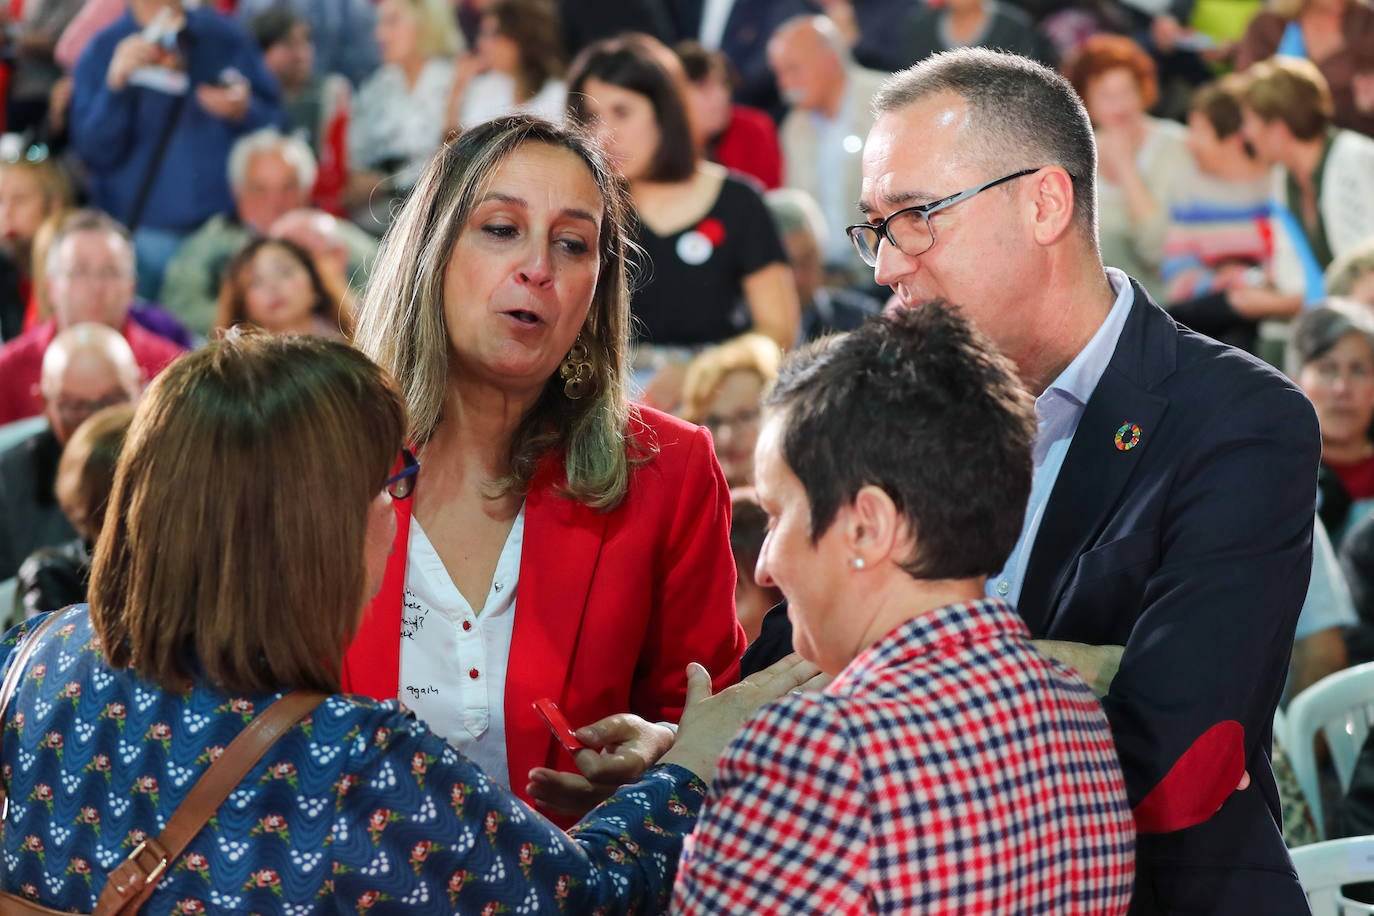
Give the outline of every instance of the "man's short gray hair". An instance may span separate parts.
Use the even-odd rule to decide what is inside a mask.
[[[243,187],[251,159],[260,153],[276,152],[297,171],[299,187],[308,193],[313,188],[317,173],[317,163],[314,155],[306,143],[293,135],[284,135],[275,128],[267,127],[246,134],[233,145],[228,160],[228,176],[231,188],[237,192]]]
[[[825,245],[829,229],[817,201],[804,190],[785,187],[766,192],[764,199],[781,237],[785,238],[796,232],[804,231],[812,235],[817,245]]]
[[[970,129],[965,150],[975,162],[987,167],[989,180],[1020,169],[1057,165],[1065,169],[1073,180],[1075,219],[1084,237],[1096,243],[1096,150],[1092,126],[1082,101],[1065,77],[1027,57],[981,48],[963,48],[937,54],[889,77],[874,98],[874,112],[880,118],[931,96],[946,93],[957,95],[968,104]]]

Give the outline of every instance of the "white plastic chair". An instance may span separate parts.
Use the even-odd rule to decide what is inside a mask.
[[[1319,730],[1324,736],[1343,792],[1349,787],[1357,758],[1374,720],[1374,661],[1334,673],[1307,688],[1289,703],[1286,714],[1287,730],[1285,746],[1298,782],[1311,808],[1320,836],[1328,836],[1324,821],[1313,740]]]
[[[1340,893],[1342,885],[1363,881],[1374,880],[1374,836],[1357,837],[1325,841],[1300,847],[1289,852],[1312,909],[1312,916],[1354,916],[1358,914],[1374,914],[1374,906],[1349,900]]]

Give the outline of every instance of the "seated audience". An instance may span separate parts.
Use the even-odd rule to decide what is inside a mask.
[[[785,349],[797,340],[799,309],[784,252],[760,195],[751,182],[734,177],[696,154],[684,93],[685,79],[678,58],[667,48],[646,36],[629,35],[588,46],[571,67],[569,103],[572,120],[593,133],[630,189],[636,220],[635,242],[643,249],[647,262],[630,304],[639,338],[632,359],[638,385],[666,364],[685,363],[694,352],[752,329],[768,336]]]
[[[463,42],[447,0],[382,0],[377,6],[376,37],[383,65],[360,86],[349,122],[347,147],[350,173],[344,203],[354,222],[380,235],[390,222],[393,204],[403,199],[444,140],[454,71],[454,57],[463,50]]]
[[[396,218],[360,308],[356,344],[404,386],[412,420],[407,437],[422,463],[412,501],[400,503],[385,587],[372,601],[344,660],[343,687],[381,700],[399,697],[436,731],[486,769],[491,779],[570,822],[639,770],[592,784],[539,721],[521,714],[539,697],[554,697],[570,720],[584,722],[627,709],[655,722],[677,721],[686,693],[683,666],[695,659],[721,684],[734,682],[745,643],[734,614],[728,491],[705,430],[629,401],[625,356],[630,332],[628,202],[601,149],[580,134],[527,115],[514,115],[472,127],[442,149]]]
[[[105,406],[134,402],[140,390],[139,369],[129,344],[117,332],[101,324],[85,323],[69,327],[55,337],[43,355],[41,389],[45,426],[0,455],[0,581],[14,575],[21,562],[37,548],[65,543],[77,535],[57,499],[55,485],[62,448],[85,419]]]
[[[1244,99],[1244,132],[1260,159],[1275,166],[1271,193],[1276,214],[1274,280],[1280,291],[1300,295],[1309,306],[1325,297],[1323,272],[1332,261],[1374,235],[1374,139],[1333,125],[1332,99],[1324,78],[1312,62],[1291,58],[1277,58],[1256,64],[1247,72]]]
[[[143,879],[161,874],[145,904],[147,912],[218,912],[227,908],[279,913],[285,899],[307,907],[412,911],[659,912],[665,906],[682,842],[709,787],[718,753],[744,717],[817,670],[800,660],[713,699],[705,672],[690,669],[691,699],[676,739],[652,746],[618,739],[611,750],[651,765],[669,743],[659,763],[566,834],[527,807],[395,702],[379,703],[339,692],[342,655],[366,601],[380,587],[395,526],[392,501],[408,498],[413,480],[399,457],[407,436],[403,398],[379,368],[350,347],[313,338],[234,334],[190,355],[152,383],[130,430],[92,566],[90,602],[7,634],[4,661],[17,665],[14,648],[27,633],[36,634],[11,715],[27,726],[5,732],[3,760],[12,799],[42,798],[54,785],[77,813],[57,843],[51,811],[39,802],[9,806],[4,890],[50,907],[89,912],[136,840],[153,840],[202,775],[257,714],[295,690],[301,713],[253,765],[218,814],[194,828],[177,862],[145,855],[129,869]],[[581,731],[634,737],[667,732],[629,715]],[[262,398],[257,392],[285,390],[292,397]],[[252,537],[244,537],[243,520],[257,521]]]
[[[1055,66],[1058,55],[1052,43],[1041,32],[1028,13],[1017,5],[989,0],[949,0],[945,3],[928,5],[918,8],[905,27],[904,66],[954,47],[980,46],[1016,53],[1035,59],[1048,66]]]
[[[127,341],[145,378],[150,378],[183,352],[183,348],[144,328],[130,316],[135,284],[134,253],[128,236],[120,225],[99,211],[81,210],[66,215],[55,232],[47,253],[44,283],[53,316],[0,347],[0,424],[42,413],[44,408],[38,384],[45,352],[59,332],[81,322],[97,322],[119,331]]]
[[[352,334],[354,309],[351,294],[335,273],[320,269],[310,252],[289,240],[260,237],[249,242],[230,261],[224,272],[215,327],[223,330],[246,322],[274,334],[309,334],[340,340],[348,340]]]
[[[129,0],[128,11],[91,40],[75,69],[70,126],[72,145],[88,172],[92,202],[133,230],[139,266],[140,293],[146,299],[156,299],[166,265],[179,243],[212,216],[232,211],[232,200],[225,172],[226,156],[236,138],[260,127],[281,123],[278,88],[251,39],[234,23],[206,6],[183,6],[184,0]]]
[[[1233,62],[1237,71],[1245,71],[1255,64],[1276,55],[1309,60],[1319,69],[1331,92],[1333,105],[1332,118],[1337,126],[1374,137],[1374,9],[1364,0],[1276,0],[1254,16],[1234,52]]]
[[[698,42],[689,40],[673,46],[687,79],[686,98],[693,137],[699,157],[719,164],[734,172],[755,178],[766,190],[781,187],[783,179],[782,155],[776,126],[765,111],[733,103],[732,96],[735,79],[728,59],[721,52],[708,50]]]
[[[701,352],[687,365],[683,379],[680,415],[689,422],[704,426],[711,431],[716,455],[730,487],[748,486],[753,483],[753,455],[758,432],[760,402],[777,375],[782,352],[773,341],[761,334],[746,334]]]
[[[782,239],[801,305],[801,339],[808,342],[829,333],[852,330],[880,311],[883,304],[872,296],[851,288],[834,285],[824,268],[821,244],[829,232],[819,208],[809,194],[796,188],[782,188],[765,194],[765,200]]]
[[[244,137],[236,143],[228,161],[228,173],[235,200],[235,213],[214,217],[184,242],[166,271],[161,300],[202,337],[214,326],[223,271],[230,258],[257,235],[282,235],[281,226],[300,223],[281,223],[288,213],[309,207],[309,194],[316,178],[316,162],[308,147],[299,139],[267,128]],[[321,213],[349,254],[342,277],[360,290],[366,279],[367,268],[376,251],[376,239],[348,222],[338,222]]]
[[[730,542],[736,568],[735,595],[736,614],[748,642],[753,642],[759,635],[763,618],[769,610],[783,600],[782,592],[775,586],[762,586],[756,580],[754,571],[767,533],[768,519],[751,488],[738,488],[732,491],[732,512]]]
[[[1201,87],[1193,96],[1187,122],[1187,145],[1196,167],[1175,187],[1161,273],[1167,285],[1167,306],[1175,318],[1192,329],[1255,353],[1260,319],[1289,315],[1301,308],[1302,298],[1271,289],[1268,271],[1273,250],[1269,200],[1270,172],[1268,164],[1259,160],[1241,132],[1244,77],[1232,75]]]
[[[361,85],[378,67],[380,62],[378,43],[374,35],[378,12],[374,0],[253,0],[234,0],[235,15],[250,26],[255,18],[274,7],[284,8],[306,22],[316,48],[313,62],[314,72],[318,75],[337,73],[344,75],[354,86]]]
[[[1322,441],[1318,512],[1333,544],[1339,547],[1346,533],[1374,508],[1374,444],[1369,433],[1374,416],[1374,321],[1352,309],[1336,306],[1325,306],[1306,311],[1293,324],[1288,345],[1287,370],[1316,408]]]
[[[12,339],[20,334],[34,309],[33,258],[34,239],[44,221],[67,206],[71,197],[71,189],[52,161],[45,157],[35,160],[19,155],[10,161],[0,161],[0,341]]]
[[[954,309],[937,300],[818,343],[789,360],[768,398],[756,456],[758,498],[770,521],[755,577],[787,595],[798,652],[836,679],[820,694],[791,695],[762,709],[730,743],[679,869],[674,912],[962,914],[1050,913],[1101,916],[1126,913],[1134,876],[1135,827],[1106,716],[1089,687],[1074,672],[1040,655],[1013,607],[983,591],[1016,544],[1031,484],[1035,412],[1011,364]]]
[[[77,533],[75,538],[64,543],[37,549],[19,566],[14,616],[23,619],[86,601],[93,545],[103,525],[106,505],[113,486],[116,463],[134,411],[132,402],[100,409],[80,424],[62,449],[54,489],[56,498],[65,516]]]
[[[457,68],[452,91],[454,100],[450,107],[450,128],[460,130],[499,116],[523,111],[558,123],[565,117],[567,87],[562,78],[565,68],[559,18],[551,0],[494,0],[483,12],[473,65],[481,70],[470,76],[467,68]]]
[[[1101,34],[1089,38],[1065,64],[1065,73],[1084,102],[1094,127],[1097,150],[1098,224],[1102,263],[1121,269],[1140,282],[1158,302],[1167,298],[1161,271],[1170,216],[1169,205],[1178,184],[1193,168],[1179,124],[1148,115],[1159,94],[1154,60],[1137,44],[1125,36]]]
[[[801,16],[782,24],[768,44],[769,61],[789,110],[780,127],[786,185],[806,191],[818,203],[828,225],[838,227],[854,221],[860,192],[863,140],[875,121],[870,102],[888,73],[858,67],[833,23],[824,16]],[[853,257],[852,246],[844,235],[836,231],[821,240],[825,264],[856,282],[867,282],[870,278],[864,265]]]
[[[303,140],[312,151],[319,165],[310,196],[332,212],[342,212],[340,197],[347,174],[346,142],[352,90],[348,80],[338,73],[317,73],[314,68],[315,50],[308,20],[282,4],[268,9],[248,22],[249,29],[262,53],[265,65],[276,79],[281,90],[287,131]]]
[[[1352,301],[1374,311],[1374,236],[1371,236],[1332,261],[1325,274],[1326,293],[1330,296]]]

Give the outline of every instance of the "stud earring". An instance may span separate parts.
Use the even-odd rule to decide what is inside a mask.
[[[856,556],[851,559],[850,564],[855,570],[861,570],[866,568],[866,562],[863,557]]]
[[[593,366],[589,349],[583,341],[581,331],[559,368],[559,374],[565,380],[564,389],[565,396],[571,400],[578,400],[591,393],[594,384],[593,373]]]

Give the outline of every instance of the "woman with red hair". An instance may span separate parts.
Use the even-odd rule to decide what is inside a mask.
[[[1169,223],[1171,189],[1194,168],[1185,144],[1186,133],[1180,124],[1149,116],[1148,112],[1158,99],[1157,69],[1147,52],[1131,39],[1119,35],[1101,34],[1090,37],[1064,67],[1065,74],[1084,102],[1095,129],[1098,157],[1099,234],[1103,262],[1122,269],[1139,280],[1158,299],[1162,300],[1164,286],[1160,272],[1165,236]]]

